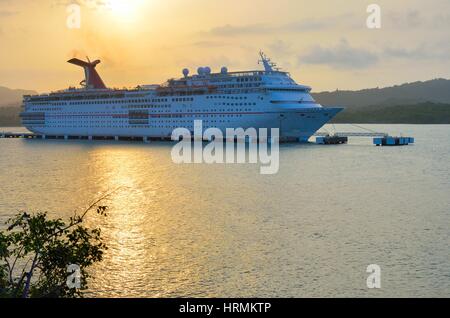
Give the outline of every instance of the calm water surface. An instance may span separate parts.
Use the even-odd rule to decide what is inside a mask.
[[[364,125],[372,129],[416,136],[416,145],[401,147],[374,147],[369,139],[350,139],[349,145],[331,146],[288,144],[280,147],[280,173],[273,175],[261,175],[256,164],[224,165],[177,165],[172,163],[170,155],[171,143],[143,143],[0,139],[0,219],[2,223],[19,210],[48,211],[53,216],[65,218],[105,192],[121,187],[106,204],[111,207],[107,218],[92,214],[87,222],[92,226],[101,226],[108,248],[102,263],[94,268],[89,294],[98,297],[178,297],[182,296],[215,297],[313,297],[450,296],[450,125]],[[366,266],[377,263],[382,269],[382,288],[377,290],[366,289]],[[351,130],[347,125],[337,125],[337,131]]]

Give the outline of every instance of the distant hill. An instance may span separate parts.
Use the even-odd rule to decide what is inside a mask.
[[[37,94],[35,91],[18,89],[11,89],[4,87],[0,86],[0,107],[11,106],[16,106],[20,105],[22,101],[23,95]]]
[[[341,91],[314,93],[312,95],[318,102],[325,106],[341,106],[346,108],[370,106],[375,105],[408,105],[426,102],[439,103],[445,103],[450,104],[450,80],[442,79],[428,80],[430,81],[408,83],[391,87],[366,89],[355,91]]]
[[[16,127],[21,126],[19,115],[20,111],[21,113],[21,108],[18,106],[13,106],[9,107],[0,107],[0,127]]]
[[[341,113],[337,115],[333,122],[338,123],[403,123],[426,124],[450,124],[450,80],[442,79],[428,80],[430,81],[408,83],[391,87],[366,89],[355,91],[344,91],[324,92],[312,94],[315,99],[324,106],[338,106],[346,108]]]
[[[4,87],[0,86],[0,126],[20,126],[20,121],[19,114],[21,110],[20,106],[22,103],[23,95],[37,94],[37,92],[29,90],[17,89],[11,89]]]
[[[370,123],[421,124],[450,124],[450,104],[434,103],[428,102],[409,105],[383,105],[348,108],[343,111],[332,120],[333,123]]]

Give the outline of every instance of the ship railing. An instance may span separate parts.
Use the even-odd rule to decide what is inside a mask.
[[[384,137],[388,136],[388,134],[383,132],[337,132],[333,134],[331,134],[332,136],[343,137]],[[313,135],[316,136],[322,136],[322,137],[326,136],[330,136],[330,133],[326,132],[317,132]]]

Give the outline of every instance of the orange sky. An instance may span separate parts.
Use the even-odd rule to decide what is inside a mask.
[[[79,84],[83,76],[82,71],[64,62],[71,57],[102,59],[98,69],[107,85],[117,87],[159,83],[171,77],[180,77],[182,68],[187,67],[193,72],[199,66],[211,66],[214,71],[225,65],[231,70],[257,69],[258,50],[263,50],[285,70],[290,71],[296,81],[313,86],[314,91],[341,89],[353,89],[392,85],[410,81],[425,80],[439,77],[450,78],[450,2],[446,0],[429,0],[425,7],[422,0],[377,1],[382,10],[382,28],[375,30],[366,28],[367,5],[375,1],[351,0],[324,0],[320,1],[282,0],[272,1],[250,0],[77,0],[0,0],[0,86],[38,90],[43,92]],[[79,3],[81,11],[80,29],[67,28],[67,5],[71,3]]]

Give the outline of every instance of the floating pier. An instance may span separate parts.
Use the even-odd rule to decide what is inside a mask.
[[[361,126],[353,125],[358,128],[367,130],[363,132],[336,132],[333,134],[326,132],[317,132],[315,135],[317,144],[346,144],[348,141],[348,137],[373,137],[373,144],[377,146],[396,146],[414,144],[414,137],[401,137],[391,136],[387,133],[381,132],[375,132]]]
[[[330,135],[329,133],[325,132],[318,132],[314,134],[314,136],[319,137],[337,136],[346,137],[383,137],[388,136],[388,134],[383,132],[337,132],[333,134]]]
[[[325,132],[318,132],[314,135],[316,138],[316,143],[319,144],[331,145],[332,144],[348,144],[348,137],[372,137],[383,138],[388,136],[388,133],[378,132],[337,132],[331,135]]]
[[[384,137],[378,137],[373,139],[373,143],[377,146],[399,146],[413,144],[414,142],[414,138],[410,137],[402,137],[386,136]]]

